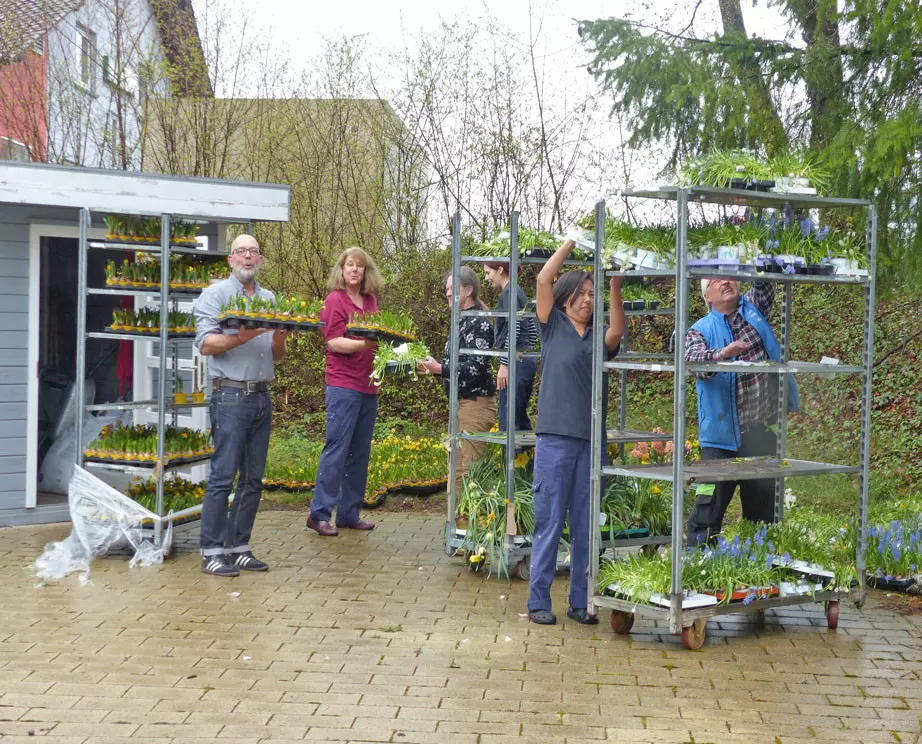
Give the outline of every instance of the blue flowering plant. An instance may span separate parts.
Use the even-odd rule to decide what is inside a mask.
[[[897,519],[888,524],[870,527],[868,531],[869,541],[867,555],[867,565],[869,574],[877,579],[889,580],[906,578],[918,573],[922,564],[922,529],[909,530]]]

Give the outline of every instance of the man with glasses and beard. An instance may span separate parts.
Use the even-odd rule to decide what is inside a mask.
[[[778,378],[776,374],[722,372],[695,373],[698,398],[699,438],[702,460],[711,460],[776,454],[775,426],[778,419]],[[775,294],[774,283],[757,281],[745,296],[741,295],[738,280],[726,277],[701,279],[701,292],[710,312],[689,329],[685,338],[685,357],[688,362],[742,361],[751,362],[781,362],[780,346],[768,322]],[[715,484],[697,484],[695,504],[687,523],[687,540],[689,547],[704,543],[721,531],[724,514],[739,483],[743,517],[752,521],[769,523],[774,521],[774,479],[764,479],[720,482]],[[796,383],[791,375],[788,385],[788,409],[797,410],[798,398]]]
[[[210,412],[215,451],[204,496],[201,523],[202,571],[217,576],[230,577],[239,575],[240,570],[266,571],[269,565],[253,556],[249,542],[260,500],[271,429],[271,407],[270,384],[274,377],[274,363],[285,358],[287,332],[283,330],[255,329],[222,329],[217,321],[221,306],[237,295],[273,301],[274,293],[259,286],[255,278],[263,262],[259,243],[251,235],[241,234],[233,241],[228,261],[232,272],[228,278],[205,289],[194,304],[196,327],[195,344],[202,356],[209,356],[213,387]],[[227,502],[236,477],[237,486],[233,505],[228,509]]]

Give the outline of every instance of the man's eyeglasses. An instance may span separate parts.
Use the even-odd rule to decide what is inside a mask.
[[[261,250],[257,247],[239,247],[233,250],[234,255],[240,256],[249,255],[261,255]]]

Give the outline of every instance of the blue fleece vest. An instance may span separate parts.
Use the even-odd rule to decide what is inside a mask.
[[[701,446],[736,451],[740,447],[741,437],[736,397],[736,372],[716,373],[709,379],[696,381],[698,399],[699,441]],[[723,348],[734,340],[727,316],[713,309],[691,327],[703,335],[709,349]],[[744,296],[740,300],[738,309],[742,316],[758,333],[770,360],[781,362],[780,346],[768,322],[756,307]],[[794,376],[788,375],[788,411],[797,411],[799,403],[799,396]]]

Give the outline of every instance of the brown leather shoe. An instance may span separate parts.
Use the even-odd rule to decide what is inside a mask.
[[[338,536],[339,532],[337,528],[333,526],[327,521],[315,521],[312,516],[308,516],[306,523],[306,527],[311,529],[323,536]]]
[[[360,519],[359,521],[345,524],[337,524],[337,527],[347,529],[353,529],[365,531],[369,531],[375,529],[376,525],[374,523]]]

